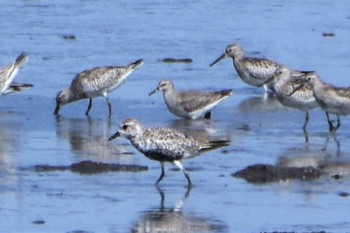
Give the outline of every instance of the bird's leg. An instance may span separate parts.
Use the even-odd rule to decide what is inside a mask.
[[[110,101],[107,96],[105,96],[109,110],[109,116],[111,119],[112,111],[112,105]]]
[[[164,162],[161,162],[161,172],[160,176],[156,182],[156,185],[160,184],[159,183],[163,178],[165,174],[164,169]]]
[[[205,114],[204,119],[210,119],[211,117],[211,111],[210,111],[206,113]]]
[[[182,165],[180,161],[176,160],[173,163],[182,171],[183,171],[184,174],[188,182],[188,190],[191,190],[192,186],[192,183],[189,175],[186,171]]]
[[[303,130],[306,131],[306,129],[309,119],[309,114],[310,113],[306,112],[304,125],[303,126]]]
[[[340,118],[338,114],[337,117],[337,125],[334,130],[335,133],[336,131],[340,126],[342,124],[340,122]]]
[[[308,134],[306,129],[309,119],[309,114],[310,113],[306,112],[304,126],[303,124],[303,129],[305,138],[305,142],[308,143],[309,141],[309,139]]]
[[[330,119],[329,114],[330,113],[326,112],[327,119],[329,126],[329,132],[335,133],[333,132],[335,132],[335,128],[331,120]]]
[[[89,112],[92,106],[92,98],[89,98],[89,104],[87,110],[85,114],[87,117],[89,114]]]

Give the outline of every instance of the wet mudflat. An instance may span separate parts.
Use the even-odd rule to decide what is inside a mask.
[[[342,117],[342,125],[336,135],[329,135],[325,115],[319,108],[310,112],[310,124],[306,133],[301,129],[305,113],[282,107],[273,96],[263,96],[263,90],[248,87],[239,79],[229,59],[209,69],[209,64],[232,42],[240,43],[250,56],[267,57],[297,69],[316,70],[324,81],[341,86],[349,86],[349,53],[350,6],[338,1],[299,2],[295,1],[221,1],[181,2],[133,1],[121,3],[106,1],[67,1],[52,2],[40,1],[10,1],[2,5],[0,37],[0,64],[5,66],[23,51],[27,52],[30,60],[18,74],[17,80],[33,83],[35,88],[22,93],[1,98],[0,109],[0,232],[350,232],[349,196],[350,172],[350,117]],[[134,116],[146,126],[156,125],[180,129],[196,137],[232,140],[228,147],[208,152],[183,163],[191,176],[194,186],[188,193],[185,176],[171,165],[166,166],[166,176],[158,189],[153,185],[160,173],[160,164],[146,159],[124,139],[107,142],[122,120]],[[107,104],[103,98],[94,100],[90,118],[84,115],[89,101],[82,101],[63,107],[59,118],[53,115],[56,92],[69,84],[76,73],[91,67],[105,65],[124,65],[140,58],[145,60],[144,66],[134,72],[123,86],[110,95],[113,105],[113,117],[109,120]],[[199,89],[212,90],[234,88],[234,95],[221,103],[212,113],[212,120],[181,120],[168,113],[161,95],[147,96],[162,78],[171,78],[179,89]],[[76,167],[99,172],[76,172]],[[236,175],[245,171],[253,180]]]

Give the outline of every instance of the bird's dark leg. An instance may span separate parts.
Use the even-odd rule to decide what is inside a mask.
[[[306,129],[309,119],[309,114],[310,113],[306,112],[304,125],[303,126],[303,130],[306,131]]]
[[[92,106],[92,98],[89,98],[89,104],[87,110],[85,114],[87,117],[89,114],[89,112]]]
[[[210,119],[211,117],[211,112],[210,111],[206,113],[205,112],[204,119]]]
[[[330,119],[329,114],[330,113],[326,112],[327,119],[329,126],[329,132],[335,133],[333,132],[335,132],[335,128],[331,120]]]
[[[341,126],[340,119],[339,115],[337,115],[337,125],[334,130],[335,133],[340,126]]]
[[[106,99],[109,111],[109,116],[111,119],[112,111],[112,105],[110,101],[107,96],[105,97]]]
[[[161,162],[161,172],[160,176],[156,182],[156,185],[160,184],[159,183],[163,178],[165,174],[164,169],[164,162]]]
[[[186,171],[182,165],[180,161],[175,160],[173,163],[182,171],[183,171],[184,174],[188,182],[188,190],[191,190],[192,186],[192,183],[189,175]]]

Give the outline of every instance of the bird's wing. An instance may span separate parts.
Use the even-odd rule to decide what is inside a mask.
[[[191,137],[179,131],[171,129],[160,128],[156,127],[157,128],[150,128],[144,131],[143,137],[146,141],[148,151],[153,151],[156,153],[164,154],[162,155],[176,158],[174,157],[186,157],[192,154],[197,152],[199,148],[198,142]]]
[[[180,100],[181,98],[180,104],[186,112],[195,112],[199,110],[204,109],[207,107],[211,108],[215,106],[219,100],[220,100],[229,95],[232,93],[230,89],[228,93],[225,89],[225,91],[209,92],[185,92],[179,93],[181,97]]]
[[[242,62],[244,62],[245,72],[249,74],[251,76],[257,79],[261,79],[264,80],[269,78],[273,75],[276,70],[276,69],[281,66],[275,62],[272,61],[267,59],[247,58]]]
[[[342,87],[325,87],[327,88],[326,91],[330,91],[333,92],[332,97],[333,98],[328,98],[328,101],[332,102],[331,105],[336,105],[340,106],[345,105],[343,106],[348,108],[348,107],[350,104],[350,88]]]

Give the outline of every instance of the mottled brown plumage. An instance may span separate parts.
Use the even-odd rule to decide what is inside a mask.
[[[14,62],[0,69],[0,91],[1,95],[5,95],[14,92],[19,92],[23,90],[24,89],[30,88],[34,85],[30,84],[12,83],[20,68],[28,61],[28,57],[25,53],[21,53],[16,59]]]
[[[98,67],[87,70],[80,73],[76,75],[71,84],[70,87],[61,91],[57,94],[56,101],[57,105],[54,114],[58,115],[60,108],[64,105],[82,99],[89,98],[89,104],[85,115],[88,115],[92,105],[92,98],[103,96],[105,97],[109,108],[109,116],[111,116],[112,109],[111,103],[108,98],[107,94],[120,86],[135,69],[143,64],[143,60],[142,59],[128,65],[126,66],[114,66]]]
[[[275,72],[271,87],[272,90],[275,94],[278,100],[285,106],[299,109],[305,112],[305,121],[303,127],[305,131],[306,127],[309,120],[309,110],[318,106],[318,105],[313,94],[312,85],[308,84],[303,85],[311,73],[300,72],[296,72],[289,69],[285,67],[280,67]],[[292,91],[297,90],[294,92]]]
[[[350,87],[336,87],[332,85],[324,83],[318,76],[317,73],[309,76],[308,80],[311,84],[313,88],[313,93],[316,100],[322,109],[326,111],[327,120],[329,125],[329,131],[335,133],[340,126],[340,116],[345,115],[350,115]],[[335,114],[337,117],[337,124],[335,127],[330,119],[329,114]]]
[[[221,101],[232,95],[232,89],[217,91],[210,92],[190,91],[177,92],[172,81],[170,80],[161,80],[158,84],[157,88],[148,95],[151,95],[158,91],[162,91],[163,93],[164,100],[169,111],[175,115],[180,117],[192,119],[196,119],[205,114],[205,118],[209,120],[211,113],[212,109],[216,107]]]
[[[229,141],[225,140],[219,141],[212,141],[201,139],[202,140],[197,140],[186,134],[174,129],[156,127],[150,128],[143,128],[140,123],[135,119],[125,119],[117,132],[108,139],[110,141],[120,136],[127,138],[135,148],[145,155],[148,158],[152,160],[159,161],[161,164],[162,171],[160,176],[156,183],[157,184],[161,181],[164,176],[164,162],[172,162],[183,171],[187,179],[189,188],[193,185],[188,174],[183,167],[180,161],[183,159],[189,158],[203,151],[209,150],[228,145]]]
[[[269,87],[267,83],[272,77],[277,68],[279,68],[281,65],[271,60],[260,58],[253,58],[245,57],[244,50],[237,44],[230,44],[226,49],[224,53],[212,63],[209,65],[211,66],[228,57],[233,59],[233,64],[240,78],[246,83],[253,86],[258,87],[264,86],[265,90]]]

